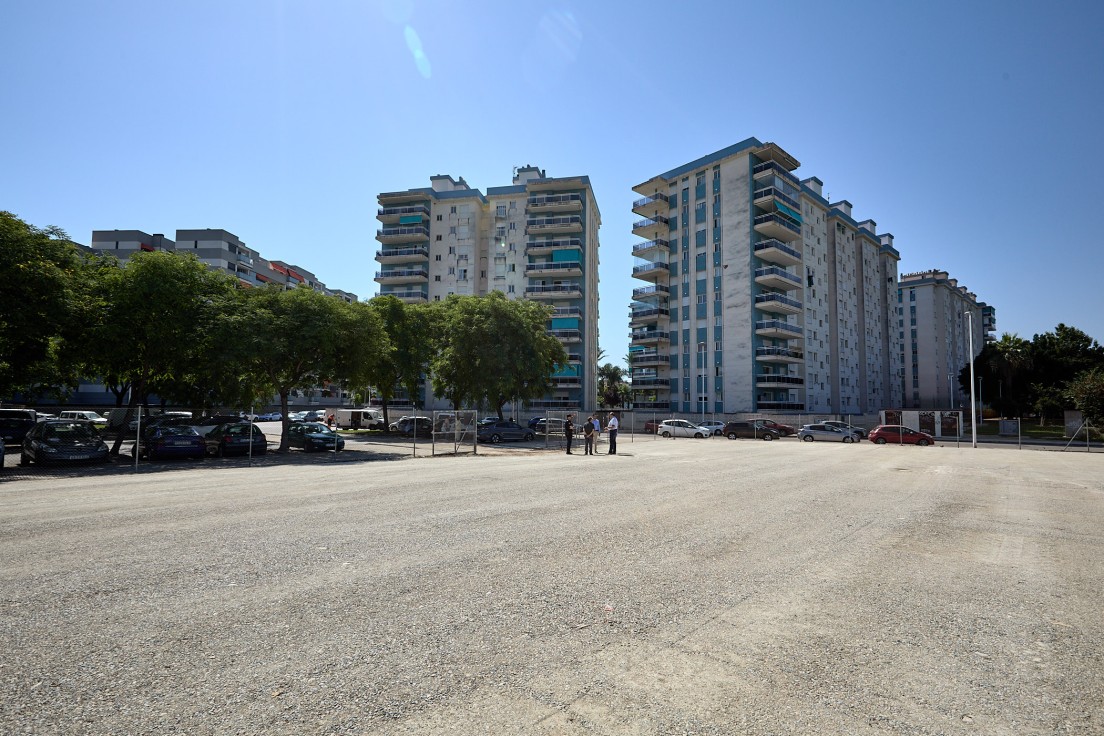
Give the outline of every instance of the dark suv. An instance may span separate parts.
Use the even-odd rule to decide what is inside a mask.
[[[20,444],[29,430],[34,426],[38,418],[35,410],[25,409],[0,409],[0,440],[5,444]]]
[[[782,434],[776,429],[764,424],[762,420],[748,420],[744,421],[728,421],[721,432],[729,439],[744,438],[762,439],[768,441],[780,438]]]

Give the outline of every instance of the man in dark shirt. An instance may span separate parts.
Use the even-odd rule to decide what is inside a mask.
[[[566,440],[566,454],[573,454],[571,449],[574,430],[573,418],[575,414],[568,414],[565,419],[564,428]]]

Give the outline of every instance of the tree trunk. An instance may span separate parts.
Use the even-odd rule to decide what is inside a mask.
[[[281,440],[278,452],[283,453],[287,451],[289,447],[288,440],[288,432],[290,424],[288,413],[288,390],[283,389],[279,391],[282,420],[281,418]]]

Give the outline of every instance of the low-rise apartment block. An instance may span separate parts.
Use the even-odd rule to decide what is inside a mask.
[[[484,295],[497,290],[513,299],[535,299],[554,308],[547,330],[563,343],[570,360],[553,377],[555,388],[550,395],[529,405],[533,409],[575,409],[588,412],[594,406],[596,390],[595,358],[598,348],[598,253],[601,218],[588,176],[550,177],[536,166],[518,167],[509,186],[487,188],[486,194],[470,187],[464,179],[445,175],[432,176],[429,187],[378,194],[378,218],[382,224],[375,237],[380,245],[375,257],[381,266],[375,277],[382,295],[390,294],[407,302],[439,301],[450,295]],[[432,408],[444,405],[427,392],[417,399],[421,405]]]

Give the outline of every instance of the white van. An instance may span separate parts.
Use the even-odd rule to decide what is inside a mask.
[[[59,413],[59,419],[76,419],[89,421],[98,426],[107,426],[107,418],[102,416],[95,411],[77,410],[66,410]]]
[[[338,428],[384,430],[385,426],[382,411],[372,408],[362,408],[360,409],[339,409],[334,412],[335,421]]]

